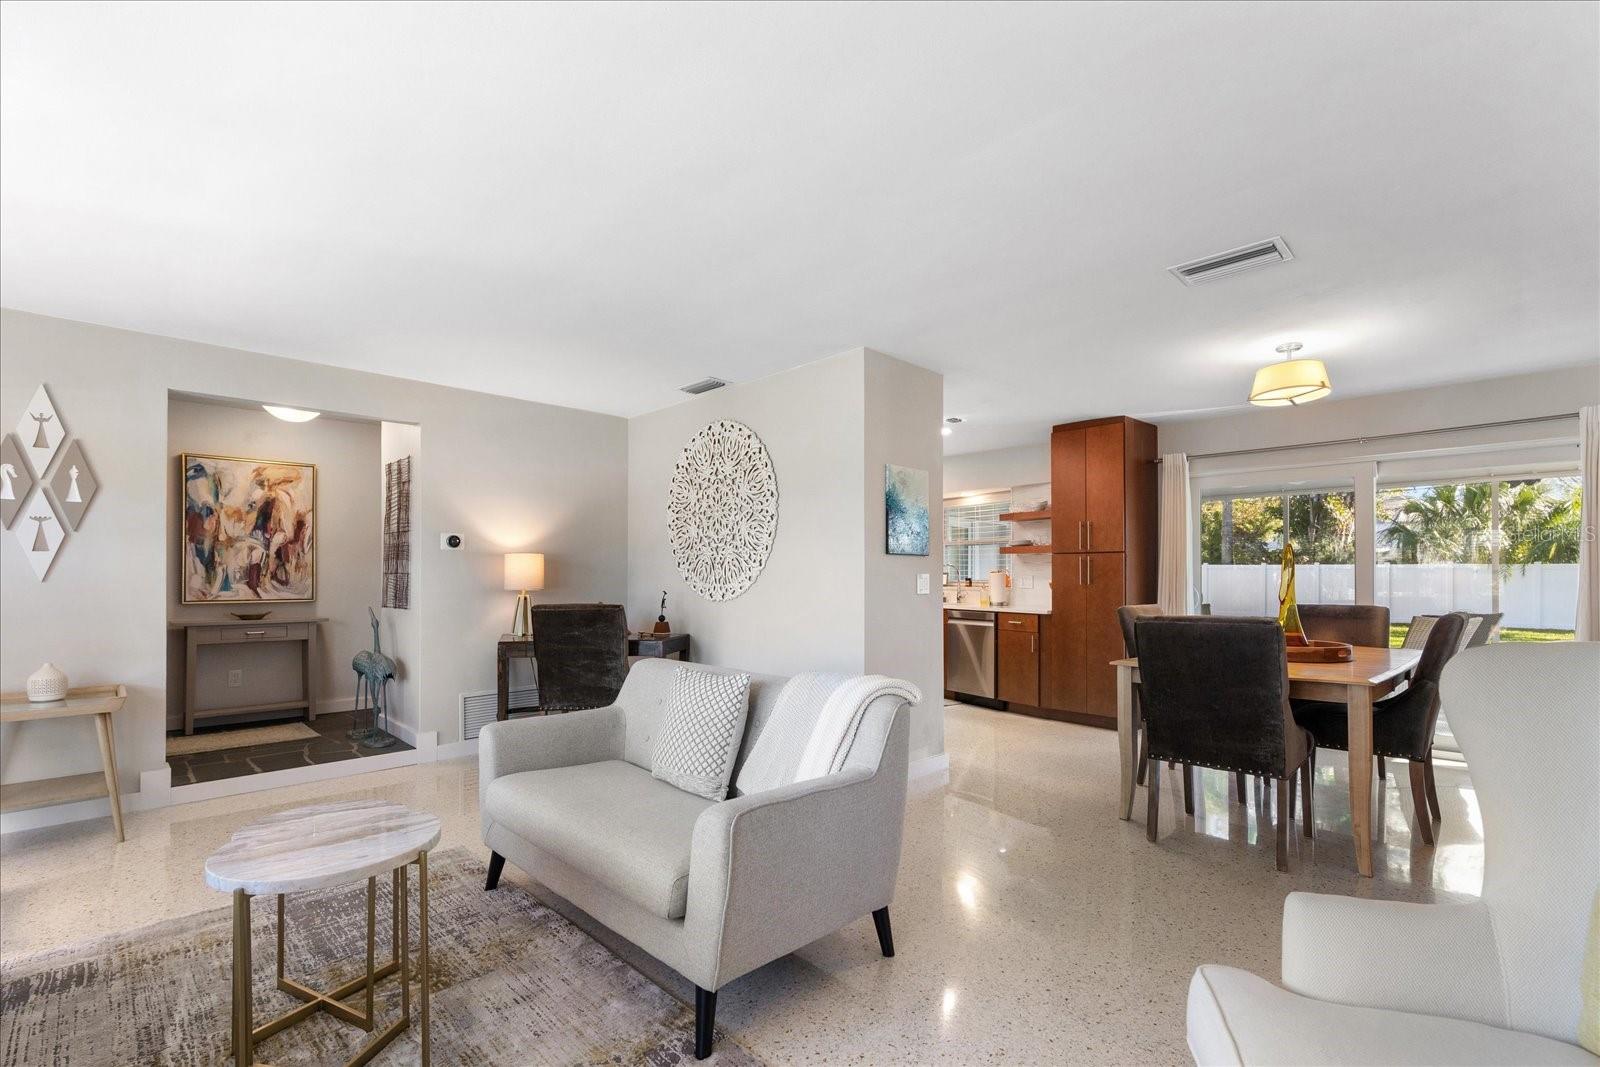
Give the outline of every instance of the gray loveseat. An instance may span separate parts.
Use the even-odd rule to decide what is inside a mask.
[[[480,735],[480,806],[483,841],[492,851],[486,889],[494,890],[506,860],[690,980],[696,987],[696,1057],[705,1058],[711,1051],[716,991],[736,978],[872,913],[885,957],[894,955],[888,913],[899,863],[907,775],[909,712],[902,698],[881,695],[868,706],[841,772],[749,795],[737,795],[738,769],[730,799],[715,803],[653,778],[648,769],[679,663],[644,659],[633,666],[613,706],[558,715],[492,723]],[[748,723],[741,747],[739,768],[769,719],[786,678],[752,674]]]

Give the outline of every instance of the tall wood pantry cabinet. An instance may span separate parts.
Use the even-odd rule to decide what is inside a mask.
[[[1117,609],[1122,604],[1154,602],[1157,578],[1157,435],[1155,426],[1125,416],[1055,426],[1051,437],[1052,509],[1052,613],[1045,618],[1040,665],[1040,709],[1087,721],[1114,724],[1116,712],[1115,670],[1108,663],[1124,654]]]

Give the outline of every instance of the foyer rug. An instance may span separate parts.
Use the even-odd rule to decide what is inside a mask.
[[[430,855],[431,1035],[434,1064],[562,1065],[581,1064],[693,1065],[693,1012],[587,935],[512,883],[485,894],[483,865],[458,847]],[[0,963],[0,1064],[75,1067],[114,1065],[201,1067],[231,1063],[227,1054],[231,955],[231,906]],[[319,989],[360,974],[365,952],[365,889],[363,884],[288,898],[287,974]],[[344,1062],[369,1036],[321,1013],[257,1045],[257,1060],[281,1067]],[[274,897],[253,902],[254,1021],[258,1025],[299,1003],[274,987]],[[372,1063],[409,1066],[420,1062],[414,986],[412,1023]],[[758,1067],[761,1061],[720,1033],[713,1063]],[[379,878],[378,960],[389,960],[389,880]],[[399,1014],[398,980],[380,983],[377,1013],[380,1028]],[[411,943],[417,944],[414,880]]]
[[[307,724],[298,722],[267,726],[218,731],[189,735],[170,736],[166,740],[166,752],[169,757],[272,743],[315,740],[321,736]]]

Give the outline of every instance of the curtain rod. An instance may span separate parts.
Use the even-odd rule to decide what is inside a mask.
[[[1233,457],[1301,449],[1348,445],[1360,445],[1394,439],[1525,425],[1574,419],[1578,417],[1577,412],[1479,423],[1466,425],[1353,437],[1341,439],[1222,451],[1189,455],[1189,460]],[[1155,462],[1159,465],[1161,461],[1159,457]]]

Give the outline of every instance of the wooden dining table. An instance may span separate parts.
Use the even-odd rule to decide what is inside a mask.
[[[1288,663],[1290,697],[1345,703],[1348,709],[1348,751],[1350,806],[1358,872],[1364,877],[1373,876],[1371,841],[1371,794],[1373,774],[1373,702],[1396,688],[1420,660],[1421,650],[1380,648],[1356,646],[1351,661],[1336,663]],[[1111,661],[1117,670],[1117,723],[1120,753],[1120,819],[1130,820],[1136,783],[1138,752],[1133,691],[1139,680],[1138,659],[1128,658]]]

